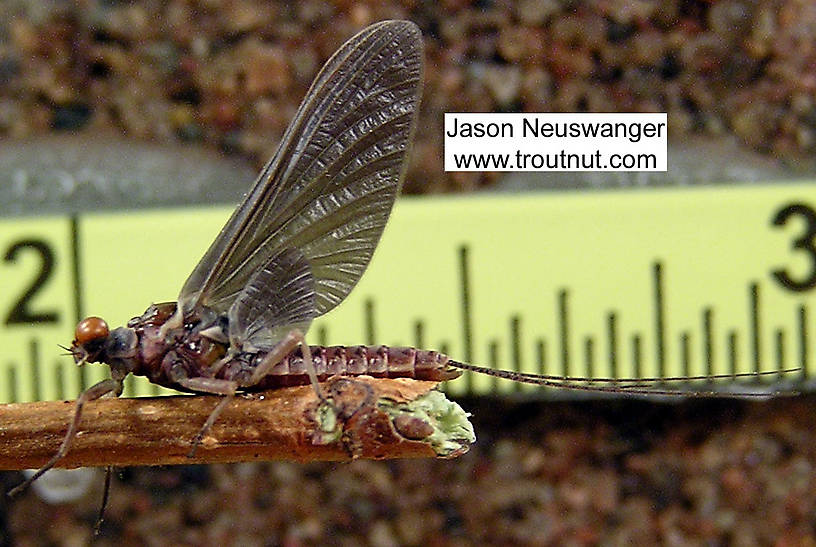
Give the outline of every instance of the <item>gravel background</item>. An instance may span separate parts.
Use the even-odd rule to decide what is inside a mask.
[[[94,0],[6,0],[0,4],[0,136],[23,137],[47,132],[83,129],[157,142],[198,143],[251,158],[260,166],[270,156],[317,70],[341,43],[365,25],[386,18],[408,18],[418,23],[424,32],[427,59],[422,110],[406,192],[468,191],[495,182],[497,175],[477,173],[443,174],[441,160],[442,113],[455,111],[604,112],[667,112],[671,134],[680,143],[690,135],[732,136],[752,151],[765,154],[794,169],[813,168],[816,140],[816,5],[809,0],[633,1],[584,2],[541,0],[467,2],[456,0],[371,3],[303,1],[291,4],[262,0],[140,1]]]
[[[0,4],[0,137],[35,140],[69,132],[93,149],[111,136],[162,147],[218,150],[259,166],[271,153],[319,66],[345,39],[370,22],[386,18],[409,18],[421,25],[426,42],[426,81],[420,127],[406,186],[408,192],[470,191],[482,187],[529,188],[541,182],[470,173],[445,174],[441,170],[442,111],[667,111],[674,144],[689,155],[680,182],[708,182],[735,165],[750,167],[731,176],[740,180],[813,174],[816,144],[816,4],[807,0],[693,2],[568,1],[352,3],[233,1],[6,0]],[[461,402],[473,414],[479,440],[471,453],[454,461],[360,462],[330,465],[271,464],[124,470],[115,485],[99,545],[477,545],[481,544],[592,545],[816,545],[814,398],[802,396],[764,403],[698,400],[669,405],[638,401],[548,402],[476,399]],[[89,493],[74,503],[49,505],[32,492],[3,506],[0,534],[8,545],[83,545],[88,543],[102,484],[96,476]],[[650,183],[638,179],[588,180],[585,186]],[[0,158],[31,153],[31,148],[10,155],[11,145],[0,140]],[[21,476],[8,472],[2,481],[14,485]],[[59,200],[71,204],[76,185]],[[31,196],[32,187],[13,190]],[[720,169],[701,171],[713,161]]]

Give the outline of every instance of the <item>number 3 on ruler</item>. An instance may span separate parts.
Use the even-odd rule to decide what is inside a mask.
[[[784,268],[775,270],[771,273],[783,287],[793,291],[802,292],[816,287],[816,211],[811,207],[802,203],[795,203],[786,206],[779,210],[772,220],[774,226],[784,226],[790,217],[795,215],[802,217],[805,222],[805,229],[803,234],[792,242],[792,249],[802,251],[809,255],[810,265],[809,275],[800,279],[793,279]]]

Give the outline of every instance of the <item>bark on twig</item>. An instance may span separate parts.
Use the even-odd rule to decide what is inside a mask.
[[[470,426],[463,411],[437,392],[430,392],[437,383],[404,379],[335,378],[323,385],[333,405],[320,405],[311,386],[301,386],[236,397],[226,408],[202,442],[194,458],[187,457],[193,439],[219,400],[216,396],[183,396],[125,399],[103,399],[91,402],[85,406],[78,434],[70,451],[56,467],[159,465],[251,461],[260,460],[339,461],[356,457],[369,458],[453,457],[465,452],[472,439],[466,431]],[[0,469],[38,468],[54,454],[62,440],[74,411],[73,401],[0,404]],[[430,395],[437,403],[433,410],[428,411]],[[435,417],[440,396],[445,403]],[[456,423],[445,425],[454,414]]]

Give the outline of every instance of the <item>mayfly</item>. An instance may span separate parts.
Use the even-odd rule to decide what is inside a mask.
[[[183,391],[223,396],[192,443],[193,451],[235,393],[311,382],[320,394],[319,381],[334,375],[363,375],[418,378],[440,381],[452,379],[469,370],[537,384],[597,391],[640,391],[643,384],[590,385],[576,378],[512,373],[456,362],[437,352],[395,347],[309,347],[303,337],[313,319],[333,309],[349,294],[365,270],[384,229],[401,185],[419,106],[423,66],[421,33],[415,24],[405,21],[384,21],[368,27],[345,43],[320,70],[274,155],[182,287],[177,302],[151,305],[142,315],[113,330],[99,317],[87,317],[78,324],[70,351],[78,365],[97,362],[109,364],[112,377],[93,385],[78,397],[72,421],[55,456],[11,493],[19,493],[67,454],[77,433],[84,404],[108,394],[121,395],[127,374],[146,376],[153,383]]]

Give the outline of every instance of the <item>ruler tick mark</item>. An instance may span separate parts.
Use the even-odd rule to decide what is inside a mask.
[[[538,338],[536,342],[536,360],[538,368],[538,374],[542,375],[546,374],[546,342],[544,338]]]
[[[420,348],[424,348],[424,323],[421,319],[415,321],[414,326],[414,338],[416,347]]]
[[[609,312],[607,316],[608,357],[610,369],[610,378],[619,378],[618,363],[618,345],[617,322],[617,314],[614,312]]]
[[[703,332],[703,343],[705,370],[705,374],[710,375],[714,375],[714,354],[713,331],[713,311],[711,307],[705,307],[703,310],[702,326]]]
[[[759,313],[760,315],[759,288],[758,283],[752,282],[750,285],[750,330],[753,370],[756,373],[761,370],[761,350],[760,327],[760,322]]]
[[[568,291],[566,289],[561,289],[558,293],[558,311],[560,330],[561,356],[562,366],[562,376],[570,376],[570,360],[569,337]]]
[[[734,330],[730,330],[727,335],[727,347],[729,359],[729,374],[737,374],[738,348],[738,333]]]
[[[687,331],[683,331],[680,335],[680,357],[682,368],[682,376],[691,376],[691,366],[690,333]]]
[[[657,261],[653,265],[653,285],[655,332],[656,364],[657,368],[657,376],[663,377],[666,376],[665,365],[665,308],[663,284],[663,274],[661,262]]]
[[[589,379],[595,376],[594,371],[594,340],[591,335],[587,335],[584,340],[585,365],[586,375]]]
[[[365,298],[364,307],[364,314],[365,336],[366,344],[371,345],[375,344],[376,339],[374,302],[372,298]]]
[[[803,380],[808,376],[809,370],[808,335],[807,328],[808,324],[807,309],[805,305],[801,305],[798,310],[798,320],[799,348],[799,352],[801,371],[801,377]]]
[[[499,352],[499,344],[497,340],[493,340],[489,342],[489,359],[490,367],[495,369],[500,368],[499,363],[500,363]],[[491,391],[495,393],[498,391],[498,380],[500,379],[494,376],[491,379]]]
[[[512,360],[511,369],[517,372],[521,372],[522,368],[522,355],[520,333],[520,317],[517,315],[513,315],[510,322],[511,348],[511,358]],[[516,382],[513,385],[515,391],[520,391],[522,387],[522,383]]]
[[[473,362],[473,333],[471,299],[470,300],[471,286],[469,268],[469,246],[464,244],[459,247],[458,257],[461,294],[462,318],[463,354],[466,362]]]
[[[641,358],[642,360],[641,336],[637,333],[632,335],[632,359],[633,371],[632,373],[634,378],[640,378],[642,371]]]
[[[54,369],[56,384],[56,393],[55,395],[58,400],[62,400],[65,399],[65,394],[69,391],[66,387],[66,380],[63,367],[60,362],[56,361],[54,365]]]
[[[775,330],[776,360],[777,370],[782,371],[785,367],[785,334],[784,329],[780,328]]]
[[[42,400],[41,385],[42,377],[40,373],[39,350],[38,343],[36,338],[31,338],[29,342],[29,359],[32,382],[31,396],[33,401],[38,401]]]
[[[14,403],[18,401],[17,373],[17,368],[16,364],[11,364],[7,370],[7,377],[9,397],[9,402]]]

